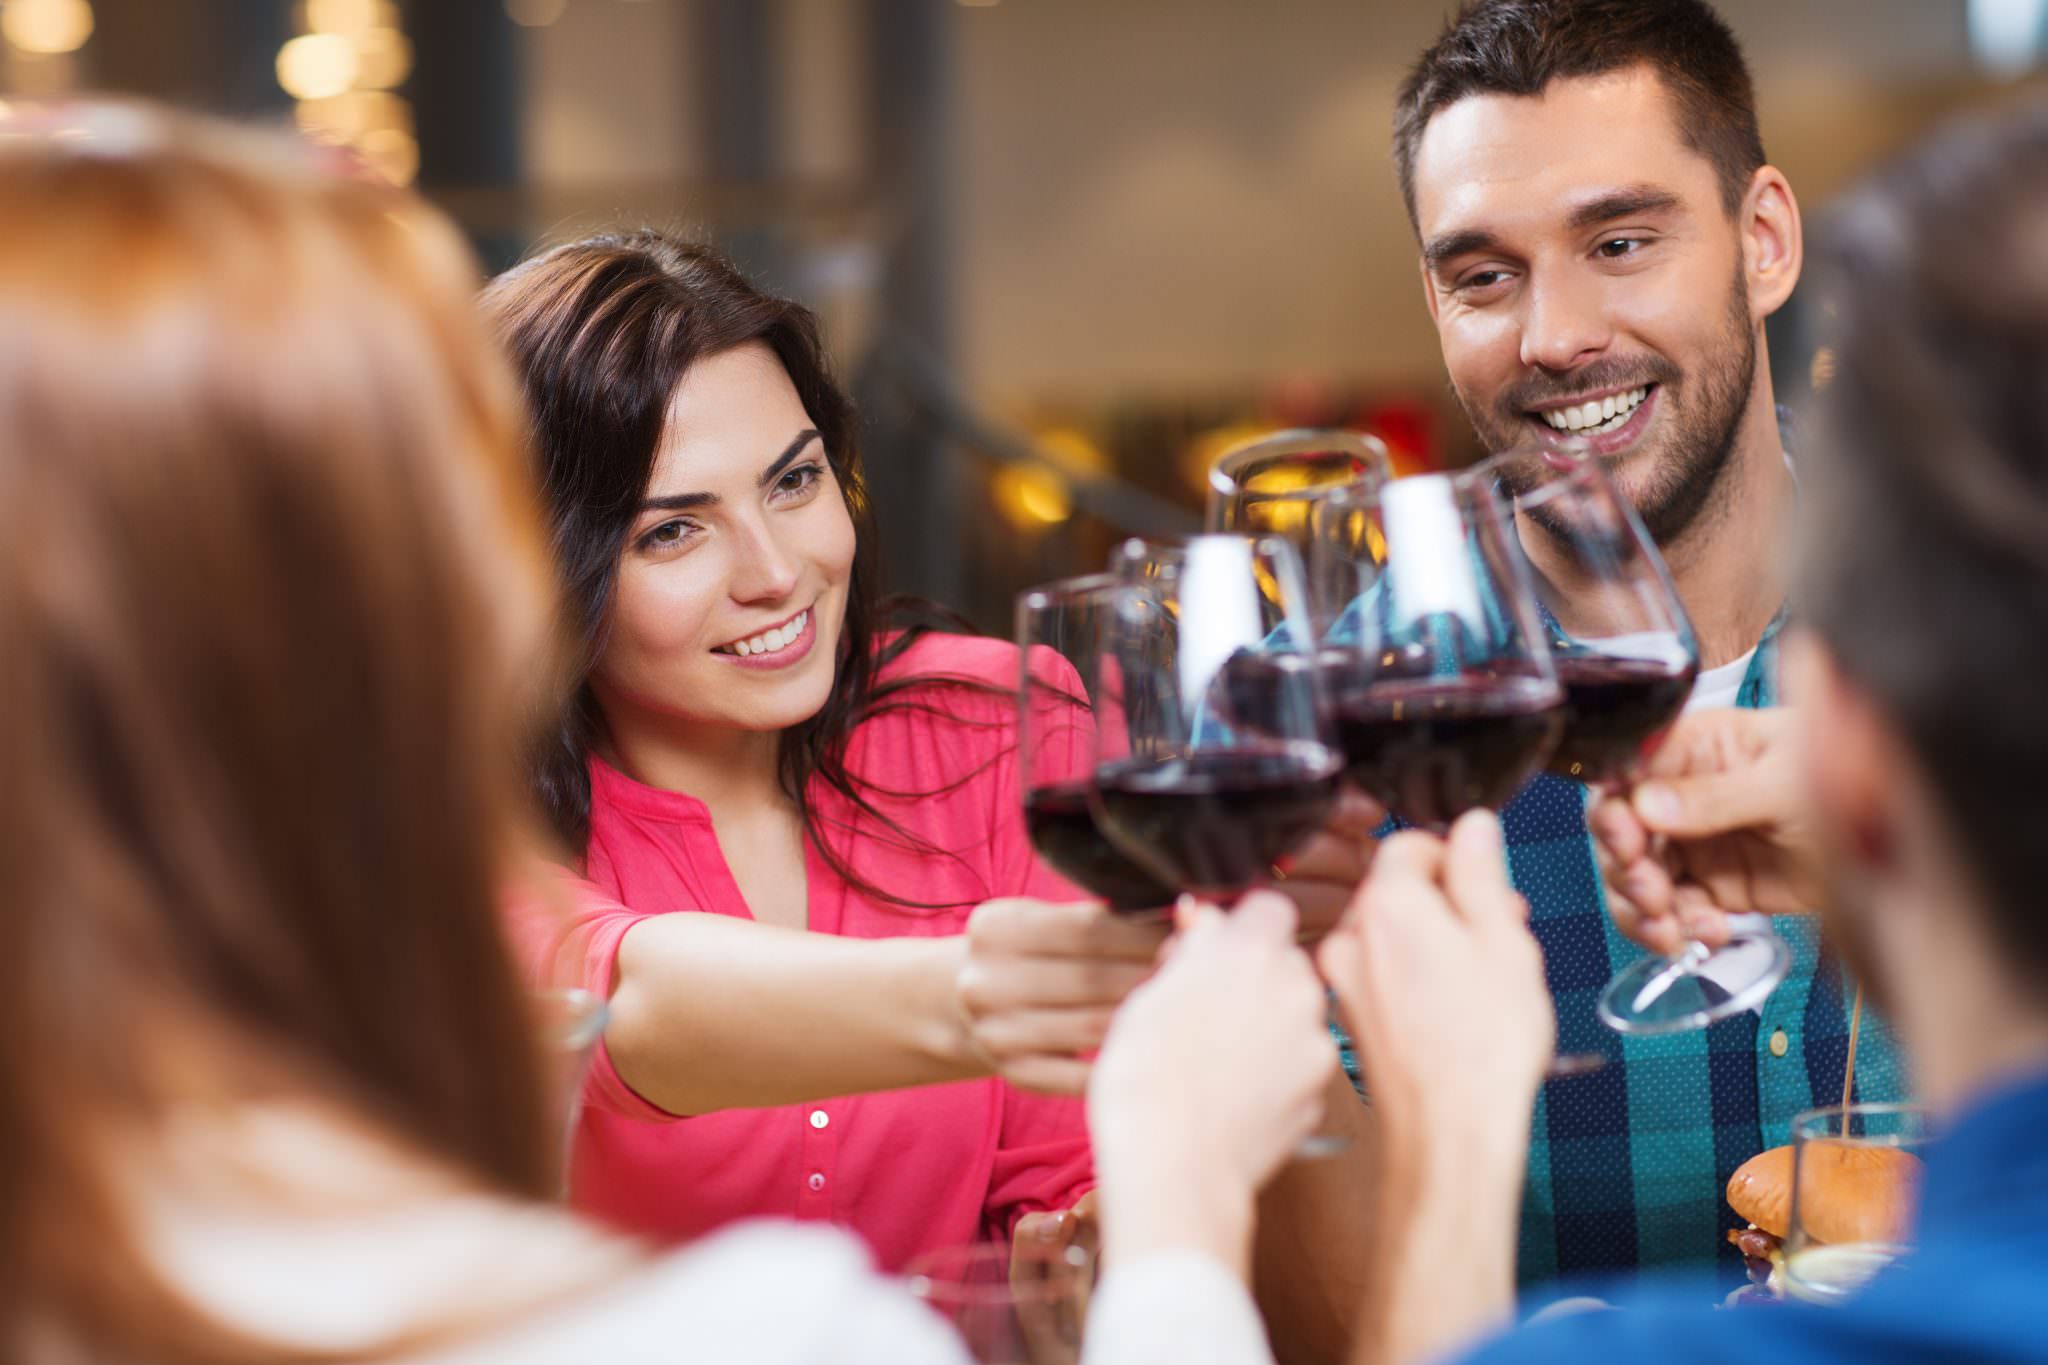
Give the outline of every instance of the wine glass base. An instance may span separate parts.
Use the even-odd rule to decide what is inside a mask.
[[[1600,1021],[1620,1034],[1651,1036],[1697,1029],[1755,1008],[1775,989],[1789,970],[1792,952],[1782,938],[1767,930],[1739,936],[1717,950],[1694,944],[1675,958],[1648,956],[1628,965],[1610,982],[1597,1004]]]
[[[1293,1153],[1295,1159],[1307,1160],[1324,1159],[1338,1155],[1347,1150],[1351,1144],[1350,1136],[1339,1134],[1311,1134],[1299,1143]]]

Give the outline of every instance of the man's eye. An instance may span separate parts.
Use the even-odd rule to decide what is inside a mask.
[[[1633,253],[1641,244],[1640,239],[1618,238],[1603,242],[1597,249],[1598,254],[1609,259],[1617,259]]]
[[[1460,289],[1486,289],[1506,278],[1505,272],[1493,270],[1479,271],[1460,282]]]

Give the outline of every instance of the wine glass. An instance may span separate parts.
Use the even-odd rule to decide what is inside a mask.
[[[1384,443],[1371,436],[1348,430],[1293,429],[1278,432],[1230,449],[1209,469],[1205,528],[1208,532],[1282,536],[1307,563],[1313,504],[1336,487],[1375,487],[1391,478],[1392,465]],[[1319,630],[1329,623],[1316,617],[1316,602],[1310,601],[1310,617]]]
[[[1104,623],[1113,611],[1118,580],[1107,573],[1060,580],[1026,590],[1016,601],[1016,639],[1020,654],[1018,765],[1027,832],[1037,854],[1056,871],[1121,913],[1157,912],[1172,905],[1176,893],[1102,834],[1090,804],[1089,792],[1096,762],[1098,717],[1105,728],[1103,742],[1123,746],[1122,675],[1113,669],[1104,678],[1099,648]]]
[[[1099,675],[1127,679],[1120,726],[1098,725],[1093,807],[1104,832],[1134,860],[1171,887],[1226,904],[1269,875],[1276,860],[1296,850],[1327,822],[1338,795],[1341,759],[1327,739],[1327,715],[1308,644],[1305,582],[1294,549],[1280,538],[1208,534],[1175,545],[1129,540],[1112,554],[1112,573],[1123,582],[1101,639]]]
[[[1331,492],[1316,505],[1312,541],[1314,589],[1331,624],[1318,654],[1350,780],[1409,824],[1441,832],[1468,809],[1502,806],[1547,759],[1558,737],[1564,699],[1522,555],[1514,547],[1505,511],[1489,486],[1444,475],[1424,475]]]
[[[909,1291],[949,1322],[974,1360],[986,1365],[1073,1365],[1079,1358],[1086,1309],[1093,1276],[1093,1259],[1082,1247],[1030,1243],[984,1242],[942,1249],[919,1256],[905,1270]]]
[[[1793,1121],[1792,1209],[1785,1244],[1784,1284],[1790,1295],[1811,1303],[1838,1304],[1853,1296],[1875,1275],[1909,1252],[1923,1166],[1920,1155],[1933,1137],[1930,1112],[1914,1104],[1871,1104],[1833,1106],[1800,1114]]]
[[[1665,565],[1629,503],[1618,494],[1601,463],[1546,447],[1513,450],[1477,465],[1462,477],[1499,493],[1512,517],[1565,698],[1563,732],[1547,766],[1554,774],[1596,786],[1635,778],[1642,759],[1679,715],[1699,668],[1696,637]]]
[[[561,1137],[561,1155],[565,1189],[576,1127],[580,1118],[583,1087],[598,1040],[602,1037],[608,1016],[608,1003],[595,993],[581,988],[547,988],[536,992],[532,1002],[539,1015],[544,1055],[549,1073],[550,1124]]]
[[[1553,773],[1594,786],[1617,786],[1639,777],[1643,761],[1686,704],[1699,664],[1696,639],[1667,568],[1632,506],[1618,493],[1601,462],[1562,439],[1511,450],[1466,472],[1467,483],[1494,489],[1512,509],[1516,544],[1524,555],[1565,696],[1563,733],[1549,766]],[[1692,941],[1671,958],[1642,957],[1614,977],[1597,1004],[1601,1020],[1619,1032],[1648,1036],[1697,1028],[1752,1008],[1774,989],[1790,967],[1790,950],[1763,915],[1734,918],[1731,941],[1718,951]]]

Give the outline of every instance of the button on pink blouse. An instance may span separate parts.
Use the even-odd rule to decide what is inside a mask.
[[[992,1078],[678,1119],[649,1104],[622,1081],[600,1047],[593,1064],[572,1160],[572,1202],[582,1210],[658,1240],[690,1239],[742,1218],[766,1215],[840,1224],[864,1237],[885,1270],[896,1270],[921,1251],[1008,1233],[1023,1213],[1067,1208],[1094,1183],[1081,1102],[1031,1095]],[[953,856],[920,855],[876,836],[876,822],[819,782],[809,793],[826,829],[854,828],[843,848],[863,879],[918,901],[964,903],[947,910],[904,909],[860,895],[807,848],[809,928],[814,932],[868,938],[959,934],[973,905],[998,896],[1080,899],[1080,892],[1035,861],[1024,830],[1016,781],[1014,700],[952,688],[931,688],[911,695],[941,712],[895,709],[867,720],[848,744],[848,770],[872,783],[868,799],[902,825]],[[620,940],[649,914],[695,911],[750,918],[700,801],[643,785],[592,757],[592,801],[585,874],[602,896],[582,896],[568,941],[586,987],[608,995]],[[944,675],[1016,688],[1018,652],[1006,642],[937,634],[923,638],[890,668],[888,677]]]

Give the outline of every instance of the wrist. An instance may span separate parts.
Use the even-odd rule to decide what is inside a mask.
[[[1383,1105],[1374,1109],[1379,1121],[1378,1150],[1385,1190],[1410,1192],[1417,1203],[1448,1190],[1460,1192],[1461,1202],[1481,1202],[1518,1195],[1525,1176],[1528,1138],[1526,1121],[1475,1120],[1471,1114],[1433,1119],[1407,1109],[1405,1122],[1398,1109]],[[1509,1111],[1519,1115],[1529,1112],[1526,1108]]]
[[[896,940],[914,945],[919,983],[914,998],[927,1002],[919,1021],[919,1046],[941,1069],[962,1079],[994,1074],[998,1068],[975,1039],[973,1018],[961,989],[961,977],[968,960],[968,938],[963,934],[931,939]]]
[[[1212,1257],[1240,1279],[1248,1279],[1256,1192],[1219,1163],[1179,1157],[1169,1151],[1104,1162],[1097,1156],[1104,1260],[1126,1264],[1165,1251],[1192,1251]]]

